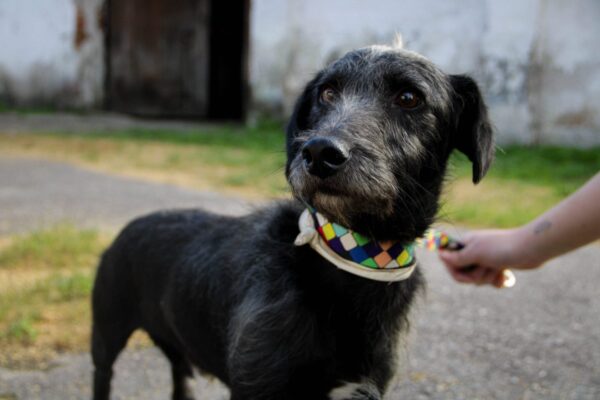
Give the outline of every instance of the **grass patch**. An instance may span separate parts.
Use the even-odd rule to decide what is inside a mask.
[[[29,344],[35,341],[36,336],[37,338],[38,331],[34,328],[33,323],[38,319],[37,316],[34,317],[30,315],[19,315],[18,317],[9,323],[3,334],[4,337],[11,341],[15,341],[19,343]]]
[[[11,244],[0,253],[0,269],[40,269],[49,270],[70,269],[74,266],[85,265],[92,261],[89,256],[97,250],[96,246],[100,239],[98,232],[91,230],[79,230],[68,224],[61,224],[47,230],[42,230],[23,236],[14,238]]]
[[[227,125],[227,124],[206,128],[200,131],[173,132],[168,130],[133,129],[111,132],[92,132],[80,134],[58,134],[62,136],[74,135],[78,137],[95,138],[110,138],[129,141],[134,140],[144,142],[148,141],[188,145],[195,145],[248,150],[252,149],[264,153],[283,151],[285,142],[283,124],[273,121],[263,121],[254,126]]]
[[[18,108],[13,107],[0,103],[0,113],[13,113],[21,116],[32,115],[36,115],[51,114],[56,112],[58,110],[48,107],[38,107],[22,108],[18,107]]]
[[[564,196],[573,192],[591,177],[600,170],[600,148],[581,149],[549,146],[509,146],[497,151],[495,161],[486,178],[498,181],[511,181],[551,188],[556,194]],[[451,161],[457,176],[467,178],[471,172],[470,164],[466,157],[456,152]]]
[[[11,238],[0,252],[0,365],[15,367],[42,366],[58,352],[68,350],[85,350],[89,342],[90,310],[89,301],[95,270],[100,253],[108,244],[110,237],[91,230],[82,230],[63,224],[45,230]]]
[[[254,127],[243,127],[232,125],[209,127],[202,131],[173,133],[169,131],[136,129],[107,133],[96,132],[73,134],[0,136],[0,146],[3,152],[48,157],[64,160],[108,172],[195,188],[212,190],[250,198],[278,197],[289,196],[289,191],[284,178],[285,148],[283,126],[273,122],[264,122]],[[445,192],[443,209],[440,214],[442,220],[463,225],[508,227],[523,223],[538,215],[574,191],[600,169],[600,148],[579,149],[544,146],[537,147],[510,146],[498,151],[496,160],[488,175],[480,185],[474,186],[470,183],[471,165],[467,158],[456,152],[451,158],[450,179]]]
[[[451,159],[451,173],[455,178],[450,181],[446,190],[445,203],[441,213],[442,220],[473,226],[510,227],[525,223],[542,213],[576,190],[600,170],[600,148],[584,149],[567,148],[547,146],[530,147],[526,146],[509,146],[497,152],[496,159],[485,179],[477,186],[471,185],[471,163],[462,155],[456,152]]]
[[[109,133],[63,134],[45,135],[0,135],[0,147],[5,154],[23,154],[58,159],[80,164],[107,172],[117,173],[144,179],[176,184],[193,188],[214,190],[249,197],[276,197],[287,193],[287,187],[283,174],[284,156],[284,140],[281,126],[270,122],[254,128],[244,128],[233,126],[213,128],[200,132],[174,133],[163,131],[132,130]]]

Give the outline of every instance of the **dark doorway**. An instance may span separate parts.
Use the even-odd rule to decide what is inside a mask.
[[[216,0],[107,0],[106,49],[107,68],[106,85],[107,109],[148,117],[243,120],[246,112],[247,84],[247,51],[249,0],[222,1]]]
[[[210,53],[210,64],[209,117],[215,119],[226,119],[241,120],[245,118],[248,95],[247,78],[247,55],[249,31],[249,0],[211,0]]]

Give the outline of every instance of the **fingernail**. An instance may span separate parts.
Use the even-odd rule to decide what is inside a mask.
[[[502,270],[503,278],[502,288],[512,288],[516,283],[516,278],[513,272],[509,269]]]

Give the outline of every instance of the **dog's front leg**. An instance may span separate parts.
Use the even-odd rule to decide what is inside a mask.
[[[233,400],[314,400],[327,400],[327,391],[322,383],[322,365],[314,361],[318,357],[319,337],[314,316],[301,307],[297,299],[297,294],[290,290],[278,297],[276,301],[263,299],[259,297],[247,297],[237,309],[231,321],[228,355],[229,384]]]
[[[381,400],[382,396],[380,391],[375,384],[365,379],[364,381],[356,383],[345,383],[335,388],[329,393],[328,398],[330,400]]]

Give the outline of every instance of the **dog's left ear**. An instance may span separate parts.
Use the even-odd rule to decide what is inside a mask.
[[[473,182],[476,184],[484,177],[492,162],[494,157],[494,139],[493,130],[488,117],[487,109],[480,91],[474,80],[469,77],[462,75],[451,75],[450,80],[456,94],[456,100],[458,116],[457,127],[454,138],[454,147],[465,154],[472,161],[473,175]]]

